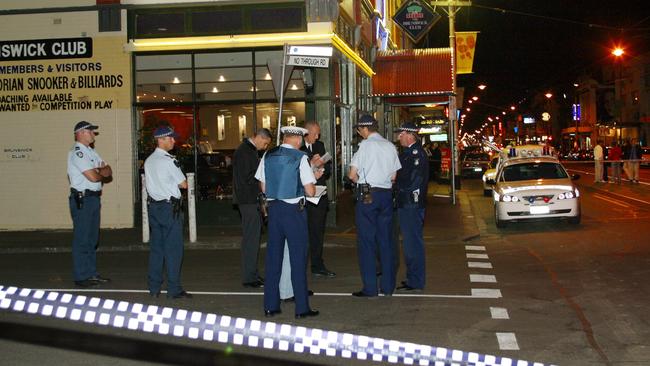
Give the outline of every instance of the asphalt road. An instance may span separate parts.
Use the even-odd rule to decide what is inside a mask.
[[[582,194],[583,223],[578,226],[559,221],[517,223],[499,231],[493,224],[491,197],[483,197],[479,179],[463,181],[463,192],[469,196],[474,217],[481,234],[468,242],[427,240],[427,289],[418,297],[383,297],[372,300],[354,298],[348,295],[360,287],[355,247],[326,247],[329,266],[339,274],[335,279],[310,278],[310,288],[317,293],[311,300],[312,307],[321,311],[321,316],[306,320],[293,319],[293,304],[283,304],[283,314],[273,319],[278,322],[339,331],[562,365],[650,365],[650,316],[647,310],[650,302],[650,190],[646,185],[611,187],[611,184],[594,186],[587,175],[578,181]],[[0,365],[63,364],[67,365],[230,364],[249,365],[304,363],[335,365],[372,363],[239,347],[118,330],[0,311]],[[239,283],[239,250],[186,251],[183,279],[186,289],[197,294],[193,300],[152,299],[144,292],[124,292],[146,289],[147,252],[104,252],[99,258],[99,268],[114,281],[95,295],[117,299],[263,320],[261,291],[242,289]],[[55,289],[69,289],[70,254],[11,254],[0,257],[0,282],[23,287]],[[488,297],[472,296],[478,289],[487,289]],[[398,279],[404,278],[402,265]]]

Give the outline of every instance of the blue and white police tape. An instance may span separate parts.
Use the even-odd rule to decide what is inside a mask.
[[[468,365],[477,366],[544,366],[544,364],[417,344],[285,324],[280,324],[194,311],[78,295],[33,289],[0,286],[0,309],[80,322],[144,332],[244,346],[317,355],[413,365],[452,366]]]

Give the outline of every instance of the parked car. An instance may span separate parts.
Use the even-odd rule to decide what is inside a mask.
[[[490,156],[486,153],[469,153],[464,156],[461,168],[461,173],[462,177],[478,177],[482,176],[484,172],[488,169],[488,165],[490,161]]]
[[[495,224],[499,228],[505,227],[507,223],[513,221],[546,218],[566,218],[571,224],[579,224],[581,219],[580,192],[573,182],[579,175],[570,176],[557,158],[550,155],[545,155],[540,151],[528,149],[520,155],[508,157],[499,167],[495,180],[488,180],[494,187],[493,192]]]

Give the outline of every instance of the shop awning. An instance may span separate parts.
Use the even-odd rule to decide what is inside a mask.
[[[429,96],[438,98],[452,93],[452,79],[451,48],[437,48],[433,49],[412,49],[379,51],[374,66],[376,74],[373,78],[373,96],[417,98],[421,100],[427,98],[419,98]]]

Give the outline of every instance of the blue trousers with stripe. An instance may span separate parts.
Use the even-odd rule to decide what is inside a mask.
[[[171,297],[176,295],[183,291],[181,284],[181,268],[183,257],[183,239],[182,235],[183,225],[183,220],[182,213],[175,215],[173,212],[173,207],[171,203],[163,202],[151,202],[148,207],[149,221],[151,232],[148,278],[148,285],[150,293],[155,294],[160,292],[163,281],[163,268],[166,267],[167,277],[167,296]]]
[[[101,203],[99,196],[85,196],[83,199],[83,204],[81,209],[77,208],[76,202],[73,196],[69,196],[69,204],[71,215],[73,222],[73,240],[72,245],[73,267],[73,275],[74,281],[82,281],[97,275],[96,264],[96,249],[98,244],[99,234]]]
[[[268,238],[265,265],[264,309],[273,311],[280,310],[280,298],[279,285],[282,268],[285,240],[288,245],[291,268],[291,278],[295,301],[295,314],[305,313],[310,310],[306,274],[307,258],[309,245],[306,210],[300,210],[299,204],[289,204],[279,200],[274,200],[269,203]]]
[[[423,235],[423,229],[425,208],[398,208],[398,214],[403,243],[403,249],[406,266],[407,285],[414,288],[423,289],[425,285],[425,253]]]
[[[358,244],[357,248],[360,270],[363,283],[363,292],[368,295],[374,296],[378,294],[376,267],[377,252],[379,252],[382,273],[380,286],[383,293],[392,294],[395,288],[395,274],[396,268],[394,252],[394,245],[392,235],[392,219],[393,215],[392,192],[388,190],[372,192],[372,203],[366,205],[361,201],[356,201],[355,218],[357,230]]]

